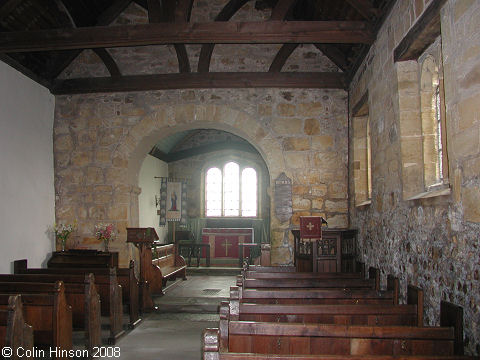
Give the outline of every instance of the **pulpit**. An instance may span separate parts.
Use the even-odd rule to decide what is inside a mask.
[[[210,246],[210,258],[232,258],[239,259],[245,256],[250,258],[250,246],[244,244],[254,244],[254,233],[253,228],[202,228],[202,243],[209,244]]]

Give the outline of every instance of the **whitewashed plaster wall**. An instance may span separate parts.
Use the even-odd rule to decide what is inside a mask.
[[[168,164],[150,155],[147,155],[141,167],[139,175],[139,187],[141,188],[141,192],[139,196],[139,227],[154,227],[159,237],[160,241],[164,241],[166,239],[167,231],[167,227],[159,227],[159,215],[157,215],[157,210],[155,202],[155,195],[160,195],[160,179],[155,179],[155,177],[168,177]]]
[[[35,83],[4,63],[0,62],[0,213],[0,228],[2,234],[0,238],[0,272],[9,273],[14,259],[27,258],[30,266],[40,266],[48,257],[54,246],[52,235],[48,231],[55,221],[54,165],[53,156],[53,138],[54,98],[47,89]]]

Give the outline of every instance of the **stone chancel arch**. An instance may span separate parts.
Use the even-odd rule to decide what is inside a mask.
[[[70,223],[77,219],[79,226],[68,247],[102,248],[94,236],[94,225],[100,222],[115,224],[119,232],[117,240],[110,244],[110,250],[121,252],[120,263],[125,266],[135,253],[126,242],[126,227],[139,225],[138,197],[141,190],[138,186],[138,177],[142,162],[155,144],[161,139],[175,133],[192,129],[214,129],[226,131],[243,138],[255,147],[263,158],[268,169],[270,184],[282,171],[293,180],[293,216],[291,220],[282,222],[274,217],[273,195],[269,188],[271,218],[270,231],[273,263],[288,264],[293,262],[291,227],[297,225],[299,216],[312,213],[324,216],[332,226],[347,227],[346,162],[346,143],[345,136],[347,127],[344,92],[339,90],[289,90],[287,94],[279,90],[257,90],[254,96],[247,90],[239,91],[234,99],[230,91],[195,90],[190,92],[183,91],[93,95],[59,96],[56,100],[56,116],[54,133],[56,204],[56,222]]]

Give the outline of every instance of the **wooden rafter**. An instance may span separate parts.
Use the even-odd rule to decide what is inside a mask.
[[[279,0],[273,9],[271,15],[270,20],[284,20],[289,12],[294,7],[298,0]]]
[[[378,16],[380,11],[380,10],[374,7],[372,2],[369,0],[346,0],[346,2],[350,4],[356,11],[366,19],[368,20],[372,18],[372,16]]]
[[[346,57],[344,53],[334,45],[332,44],[314,44],[319,50],[337,66],[343,71],[347,71],[348,67],[348,62]]]
[[[0,7],[0,21],[2,20],[10,14],[13,10],[18,5],[23,1],[21,0],[6,0]]]
[[[295,72],[282,72],[278,73],[264,72],[210,73],[186,73],[151,75],[142,75],[114,77],[102,77],[61,80],[55,81],[51,89],[52,94],[68,94],[110,92],[141,91],[177,89],[220,88],[322,88],[345,89],[344,77],[342,73],[325,73],[315,72],[309,73]]]
[[[105,26],[74,29],[59,29],[19,32],[6,32],[0,33],[0,52],[4,53],[13,52],[26,52],[60,50],[87,48],[153,45],[177,43],[250,43],[254,44],[267,43],[364,43],[371,44],[374,40],[374,36],[367,23],[354,21],[269,21],[267,22],[225,22],[203,23],[172,23],[167,27],[163,24],[134,25],[111,27]]]
[[[284,44],[277,53],[269,69],[269,72],[280,72],[282,69],[288,58],[298,46],[298,44]]]
[[[159,1],[160,0],[147,0],[148,8],[148,14],[149,22],[152,23],[158,23],[162,22],[163,18],[163,13],[161,5]]]
[[[96,24],[99,26],[105,26],[110,24],[114,20],[131,4],[132,0],[116,0],[113,4],[102,13],[98,16]],[[52,70],[50,72],[49,78],[54,79],[59,76],[72,61],[80,54],[83,49],[76,49],[75,51],[71,51],[66,55],[60,57],[53,62]]]
[[[230,0],[224,7],[220,12],[215,19],[215,21],[227,21],[249,0]],[[209,70],[211,59],[213,52],[215,44],[203,44],[201,50],[198,63],[198,72],[208,72]]]
[[[175,21],[178,22],[189,22],[193,4],[193,0],[179,0],[177,4],[177,6],[175,10]]]
[[[185,22],[186,14],[177,16],[176,1],[172,0],[147,0],[148,6],[147,10],[149,15],[149,21],[151,24],[164,22]],[[179,72],[190,72],[191,70],[188,56],[186,48],[184,44],[173,44],[176,52],[179,68]],[[183,3],[178,11],[189,11]]]
[[[115,61],[110,54],[105,48],[95,48],[97,49],[93,49],[93,50],[102,61],[106,67],[112,77],[116,77],[121,76],[121,73],[118,66]]]

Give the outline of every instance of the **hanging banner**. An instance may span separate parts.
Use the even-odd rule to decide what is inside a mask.
[[[183,225],[186,224],[186,181],[174,179],[165,178],[161,177],[160,200],[160,219],[159,226],[165,226],[167,221],[172,221],[179,222]]]

